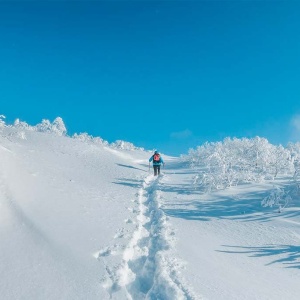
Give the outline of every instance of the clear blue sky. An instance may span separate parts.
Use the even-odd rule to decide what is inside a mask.
[[[6,115],[8,123],[17,118],[34,125],[44,119],[53,119],[59,115],[65,121],[69,134],[84,132],[101,137],[111,142],[117,139],[126,140],[148,149],[157,148],[164,153],[178,154],[206,141],[220,140],[227,136],[245,137],[264,136],[274,143],[284,143],[298,138],[299,130],[291,125],[291,120],[296,117],[296,127],[300,108],[300,1],[126,1],[0,1],[0,114]]]

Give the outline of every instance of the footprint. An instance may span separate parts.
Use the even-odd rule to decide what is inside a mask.
[[[97,255],[97,258],[111,255],[111,251],[110,247],[105,247],[105,248],[100,250]]]
[[[136,214],[140,212],[138,209],[130,207],[127,207],[127,210],[131,212]]]
[[[134,223],[132,219],[125,219],[124,222],[128,224],[133,224]]]
[[[117,255],[121,253],[124,249],[125,245],[115,244],[113,246],[109,246],[102,249],[95,255],[98,259],[102,257],[106,257],[112,255]]]
[[[128,230],[125,230],[125,228],[121,228],[120,230],[119,228],[114,236],[114,239],[126,237],[126,233],[128,233]]]

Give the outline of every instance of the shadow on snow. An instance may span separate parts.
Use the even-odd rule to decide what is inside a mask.
[[[228,247],[237,249],[241,249],[236,251],[230,250],[215,250],[218,252],[233,254],[250,254],[250,257],[265,257],[269,256],[271,257],[280,256],[280,258],[276,259],[266,265],[269,265],[279,263],[286,265],[286,268],[295,268],[300,269],[300,246],[290,245],[270,245],[258,247],[251,247],[235,246],[223,245],[224,247]]]
[[[115,179],[118,180],[113,182],[114,184],[127,186],[138,189],[139,188],[140,188],[143,181],[141,178],[141,180],[133,179],[121,178]]]
[[[133,169],[140,170],[144,172],[148,172],[146,170],[139,168],[129,165],[126,165],[117,163],[117,165],[123,167]]]
[[[299,210],[293,211],[283,210],[280,214],[276,208],[264,207],[261,206],[261,202],[271,191],[267,190],[259,192],[238,192],[235,190],[230,196],[230,190],[222,190],[224,191],[208,194],[203,194],[203,192],[194,189],[191,184],[171,185],[160,184],[160,191],[174,193],[177,195],[195,195],[196,199],[186,201],[183,196],[182,199],[174,199],[170,205],[167,201],[162,209],[166,215],[178,218],[183,218],[189,220],[207,221],[213,218],[220,219],[226,219],[246,221],[266,221],[278,217],[290,217],[299,216],[300,212]],[[223,196],[222,193],[228,194]]]

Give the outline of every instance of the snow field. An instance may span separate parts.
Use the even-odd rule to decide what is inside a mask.
[[[279,214],[276,209],[263,209],[260,205],[260,200],[264,195],[265,191],[271,188],[268,184],[242,186],[209,194],[203,194],[196,189],[192,189],[184,183],[191,182],[193,175],[190,170],[183,170],[175,174],[170,174],[162,183],[161,189],[163,194],[162,207],[176,231],[177,243],[176,247],[180,256],[187,264],[182,272],[197,293],[203,295],[208,299],[214,300],[241,299],[275,300],[288,299],[298,300],[300,291],[299,284],[299,240],[297,236],[300,232],[298,207],[290,208]]]
[[[299,202],[297,198],[279,213],[277,209],[261,207],[261,201],[272,188],[272,182],[263,182],[259,184],[247,184],[206,194],[192,184],[195,172],[179,159],[165,156],[166,168],[160,178],[148,174],[149,153],[141,150],[114,149],[88,141],[24,130],[19,133],[13,128],[4,128],[0,136],[0,258],[0,298],[7,300],[39,299],[56,300],[129,300],[189,300],[196,299],[223,300],[298,300],[300,292],[299,282],[300,256],[299,246],[300,236]]]

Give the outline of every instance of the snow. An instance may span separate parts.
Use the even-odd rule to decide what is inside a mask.
[[[150,153],[129,143],[118,142],[118,146],[105,143],[93,143],[88,139],[71,138],[66,136],[20,128],[3,126],[0,130],[0,270],[1,275],[0,288],[1,299],[49,299],[53,300],[98,299],[180,299],[239,299],[254,300],[299,299],[300,260],[299,255],[300,228],[299,203],[293,202],[279,214],[275,208],[263,208],[260,203],[272,188],[271,182],[240,185],[208,194],[202,193],[192,184],[196,173],[178,158],[163,155],[166,163],[162,176],[154,177],[148,166]]]

